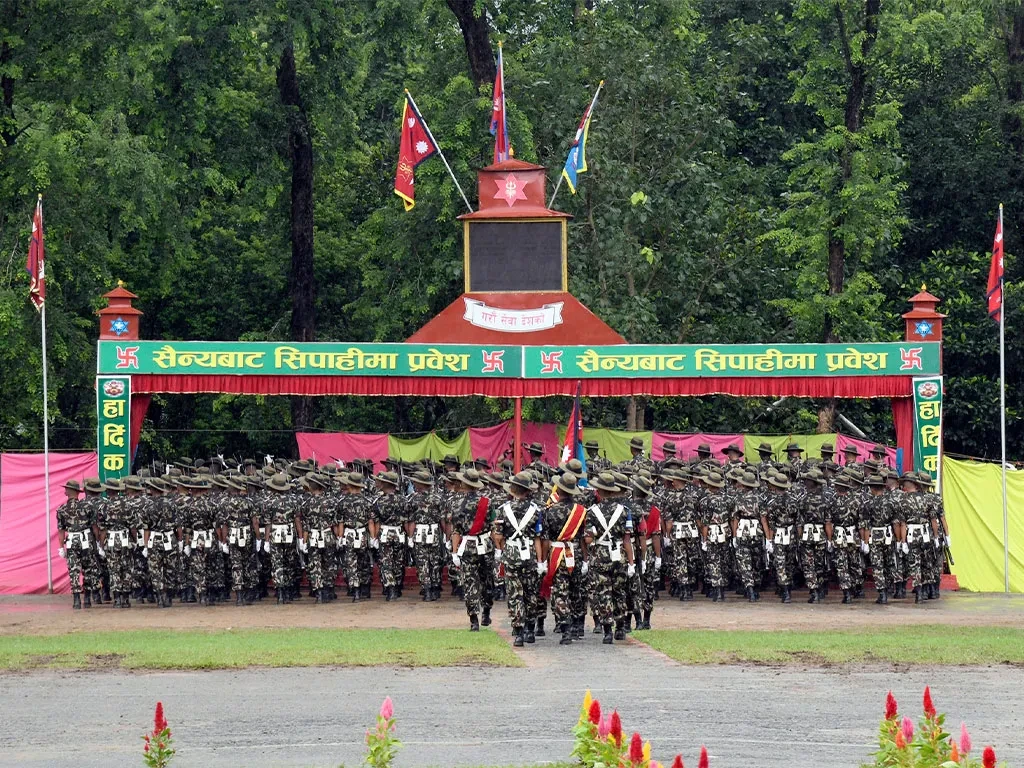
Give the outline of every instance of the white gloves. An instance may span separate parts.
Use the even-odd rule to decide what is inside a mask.
[[[184,545],[183,550],[185,556],[189,556],[191,553],[191,547],[188,545]]]
[[[406,541],[406,543],[409,548],[413,548],[414,546],[414,541],[412,536],[407,536]]]
[[[937,550],[941,547],[941,543],[939,539],[935,538],[934,540],[933,538],[934,546]]]
[[[453,550],[452,543],[450,539],[446,539],[445,542],[445,547],[447,551],[452,552]]]
[[[662,539],[662,547],[666,547],[670,546],[671,541],[669,537],[663,534]]]
[[[908,554],[909,552],[909,544],[905,541],[900,543],[900,546],[901,550],[904,554]]]
[[[868,554],[870,550],[870,546],[869,546],[868,542],[862,541],[860,545],[861,552],[864,554]]]
[[[345,542],[343,537],[339,537],[337,538],[336,539],[336,544],[338,550],[343,549]]]
[[[154,537],[152,533],[150,533],[149,537],[146,539],[145,548],[149,549],[152,548],[153,543],[153,539]]]
[[[142,550],[143,557],[148,558],[150,551],[148,547],[143,547]]]
[[[766,552],[770,555],[774,553],[774,544],[772,540],[766,538],[765,543],[765,548]]]
[[[64,547],[62,547],[58,549],[58,556],[63,559],[66,559],[66,551]]]
[[[737,542],[738,542],[737,538],[734,537],[730,539],[730,543],[733,549],[737,549]]]
[[[370,544],[371,548],[375,549],[379,549],[380,545],[380,541],[378,538],[374,538],[370,540]]]
[[[457,552],[453,552],[452,557],[452,563],[454,567],[459,568],[461,567],[461,558]]]
[[[702,539],[700,547],[702,552],[707,552],[708,550],[708,544],[706,539]]]
[[[105,552],[102,546],[97,542],[97,553],[99,557],[104,558],[105,558]]]
[[[299,552],[305,554],[308,550],[308,545],[305,539],[301,538],[297,540],[297,547]]]
[[[495,562],[502,562],[503,558],[503,550],[495,549],[494,556]]]
[[[537,573],[542,576],[547,574],[548,570],[548,565],[547,561],[541,561],[536,563]]]
[[[178,547],[179,553],[183,552],[184,548],[184,544],[182,540],[178,539]]]
[[[945,541],[946,548],[947,547],[951,547],[951,538],[948,533],[944,534],[943,534]]]
[[[261,548],[261,540],[257,538],[254,542],[254,551],[255,553],[259,553]]]
[[[834,544],[832,540],[828,540],[826,543],[826,550],[830,553],[834,551]]]
[[[662,565],[662,559],[660,556],[656,556],[654,562],[654,568],[656,572],[661,570]]]
[[[223,542],[220,543],[220,548],[222,552],[222,553],[227,554],[229,553],[229,548],[227,543]]]
[[[636,572],[636,565],[630,562],[627,566],[627,577],[631,577],[635,576]]]

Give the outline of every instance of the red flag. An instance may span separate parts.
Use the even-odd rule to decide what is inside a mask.
[[[33,219],[31,235],[26,262],[26,269],[31,277],[29,299],[38,311],[42,310],[45,300],[44,237],[43,229],[42,198],[40,194]]]
[[[493,89],[493,103],[490,133],[495,136],[495,142],[493,158],[494,164],[510,159],[510,146],[508,137],[505,104],[502,49],[499,42],[498,66]]]
[[[999,323],[1002,309],[1003,278],[1004,274],[1002,209],[1000,205],[1000,212],[992,252],[987,288],[988,314]]]
[[[415,167],[439,151],[422,118],[407,93],[403,114],[400,152],[393,191],[404,201],[405,210],[411,210],[415,204],[414,175]]]

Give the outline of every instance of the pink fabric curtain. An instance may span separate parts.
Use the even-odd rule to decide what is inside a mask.
[[[842,463],[846,461],[844,453],[847,447],[852,445],[858,449],[857,461],[864,461],[870,458],[869,451],[876,444],[869,441],[860,440],[839,434],[837,438],[836,450],[841,458],[836,459]],[[896,464],[896,449],[892,448],[887,448],[886,464],[890,467],[895,468]],[[904,460],[905,469],[909,467],[906,457]]]
[[[509,421],[492,427],[480,428],[470,428],[470,441],[473,457],[485,457],[494,465],[506,457],[505,452],[509,450],[508,457],[511,461],[514,435],[514,424]],[[526,444],[540,442],[544,447],[545,451],[542,458],[548,464],[557,465],[561,447],[558,440],[558,426],[554,424],[546,424],[523,422],[522,440]],[[529,463],[529,456],[524,450],[523,459],[524,465]]]
[[[696,456],[697,446],[702,443],[708,443],[711,447],[713,456],[718,459],[722,458],[721,450],[731,443],[737,443],[743,449],[744,437],[740,434],[682,434],[674,433],[652,432],[652,459],[656,461],[664,461],[663,443],[670,441],[676,444],[676,456],[685,460]]]
[[[130,448],[132,460],[134,461],[138,445],[145,416],[152,399],[152,394],[133,394],[131,398],[130,413]]]
[[[81,483],[84,478],[97,475],[97,457],[95,453],[50,453],[50,542],[46,541],[46,521],[44,479],[44,456],[40,454],[0,454],[0,594],[45,594],[47,590],[47,548],[51,552],[54,593],[69,593],[70,587],[66,563],[57,554],[59,548],[56,518],[56,509],[67,500],[63,487],[66,480],[75,479]]]
[[[369,458],[378,464],[388,456],[388,434],[324,433],[296,433],[299,455],[302,459],[314,459],[321,464],[340,461],[346,464],[356,458]]]

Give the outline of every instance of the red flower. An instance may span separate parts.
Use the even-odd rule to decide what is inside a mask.
[[[621,720],[617,710],[613,710],[611,718],[609,735],[617,745],[621,745],[623,740],[623,734]]]
[[[706,747],[702,745],[699,759],[698,768],[709,768],[709,759]]]
[[[632,734],[629,751],[629,760],[635,764],[640,765],[643,761],[643,746],[641,737],[636,731]]]
[[[932,720],[936,715],[936,709],[933,703],[930,691],[930,687],[926,686],[923,697],[923,707],[925,715]]]
[[[162,703],[158,701],[156,705],[154,717],[154,733],[158,733],[167,727],[167,722],[165,718]]]
[[[897,703],[890,689],[887,695],[885,711],[885,719],[890,720],[896,717],[897,713]]]
[[[589,722],[595,725],[599,725],[601,718],[601,710],[599,701],[595,699],[591,703],[588,715]]]
[[[996,756],[994,750],[991,746],[986,746],[983,751],[982,765],[986,768],[995,768],[996,764]]]
[[[671,768],[685,768],[681,755],[677,754],[672,764]]]

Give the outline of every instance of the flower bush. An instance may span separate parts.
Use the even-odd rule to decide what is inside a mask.
[[[393,734],[395,727],[394,709],[391,697],[386,697],[377,716],[376,730],[366,732],[366,741],[368,749],[364,764],[373,768],[389,768],[398,750],[401,746],[401,742]]]
[[[874,762],[866,764],[863,768],[994,768],[997,764],[994,749],[990,746],[985,747],[980,760],[971,756],[972,744],[966,725],[962,723],[958,741],[945,731],[945,715],[937,712],[929,687],[925,687],[922,705],[923,714],[916,727],[912,719],[907,716],[900,717],[896,700],[891,691],[887,694],[883,721],[879,728],[879,748],[874,755]]]
[[[142,737],[144,742],[143,755],[145,764],[151,768],[164,768],[169,765],[175,753],[172,747],[172,735],[167,721],[164,716],[163,705],[158,701],[155,708],[153,730]]]

